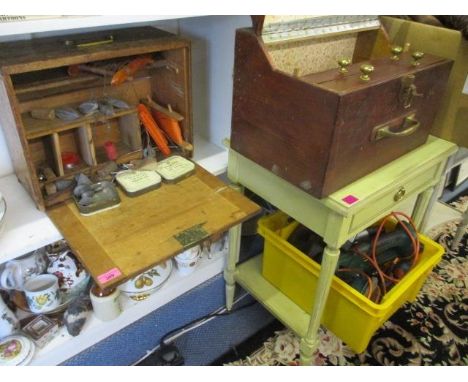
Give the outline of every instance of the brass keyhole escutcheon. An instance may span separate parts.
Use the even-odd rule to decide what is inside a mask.
[[[394,197],[394,201],[397,202],[401,200],[402,200],[406,193],[406,189],[404,187],[400,187],[398,191],[395,193]]]

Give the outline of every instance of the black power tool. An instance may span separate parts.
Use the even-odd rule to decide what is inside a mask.
[[[377,227],[371,227],[356,236],[353,240],[346,243],[341,247],[336,275],[364,295],[368,295],[370,286],[369,280],[377,280],[378,273],[375,267],[369,259],[374,239],[377,232]],[[414,250],[411,238],[402,226],[403,223],[414,239],[418,235],[408,222],[400,222],[393,231],[381,233],[376,244],[376,258],[379,268],[387,275],[391,274],[396,279],[400,279],[410,270],[412,263],[412,257]],[[300,224],[288,238],[289,242],[315,261],[321,263],[324,249],[326,245],[321,237]],[[393,286],[391,282],[386,282],[385,289],[388,290]],[[420,253],[424,248],[420,243]]]

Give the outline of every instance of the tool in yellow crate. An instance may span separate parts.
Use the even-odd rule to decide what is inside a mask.
[[[336,275],[352,287],[371,300],[377,302],[414,267],[418,260],[422,246],[419,241],[416,228],[411,220],[406,214],[399,212],[393,212],[382,220],[378,226],[370,227],[342,246],[341,253],[337,268]],[[288,241],[320,264],[325,244],[321,238],[300,224],[289,237]],[[391,230],[383,230],[390,225],[394,228]],[[399,217],[403,217],[408,221],[402,221]],[[395,224],[388,224],[391,220]]]

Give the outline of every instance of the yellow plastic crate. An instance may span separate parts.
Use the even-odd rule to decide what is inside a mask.
[[[423,235],[419,234],[420,241],[425,247],[416,266],[396,285],[384,296],[380,304],[375,303],[335,276],[333,278],[329,295],[321,322],[326,327],[333,332],[357,353],[363,352],[367,347],[371,338],[377,329],[397,310],[407,301],[414,300],[428,275],[436,264],[440,261],[444,251],[443,247]],[[258,231],[265,239],[262,273],[263,277],[299,306],[306,312],[311,312],[321,266],[288,242],[287,239],[297,226],[297,222],[290,222],[288,216],[280,211],[272,215],[261,218],[258,224]]]

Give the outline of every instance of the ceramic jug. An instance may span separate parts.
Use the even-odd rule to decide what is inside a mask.
[[[24,283],[33,276],[36,276],[45,272],[47,264],[47,259],[45,255],[45,252],[42,248],[31,253],[29,253],[6,263],[0,273],[0,288],[8,290],[17,290],[22,291],[24,287]]]
[[[3,300],[0,295],[0,338],[2,338],[10,335],[16,331],[19,330],[20,326],[19,321],[15,315],[8,307]]]
[[[47,246],[47,256],[49,260],[49,264],[47,269],[47,273],[54,274],[58,279],[60,291],[68,296],[75,291],[79,291],[83,283],[86,283],[89,278],[89,275],[73,254],[68,246],[59,243],[56,246]]]

